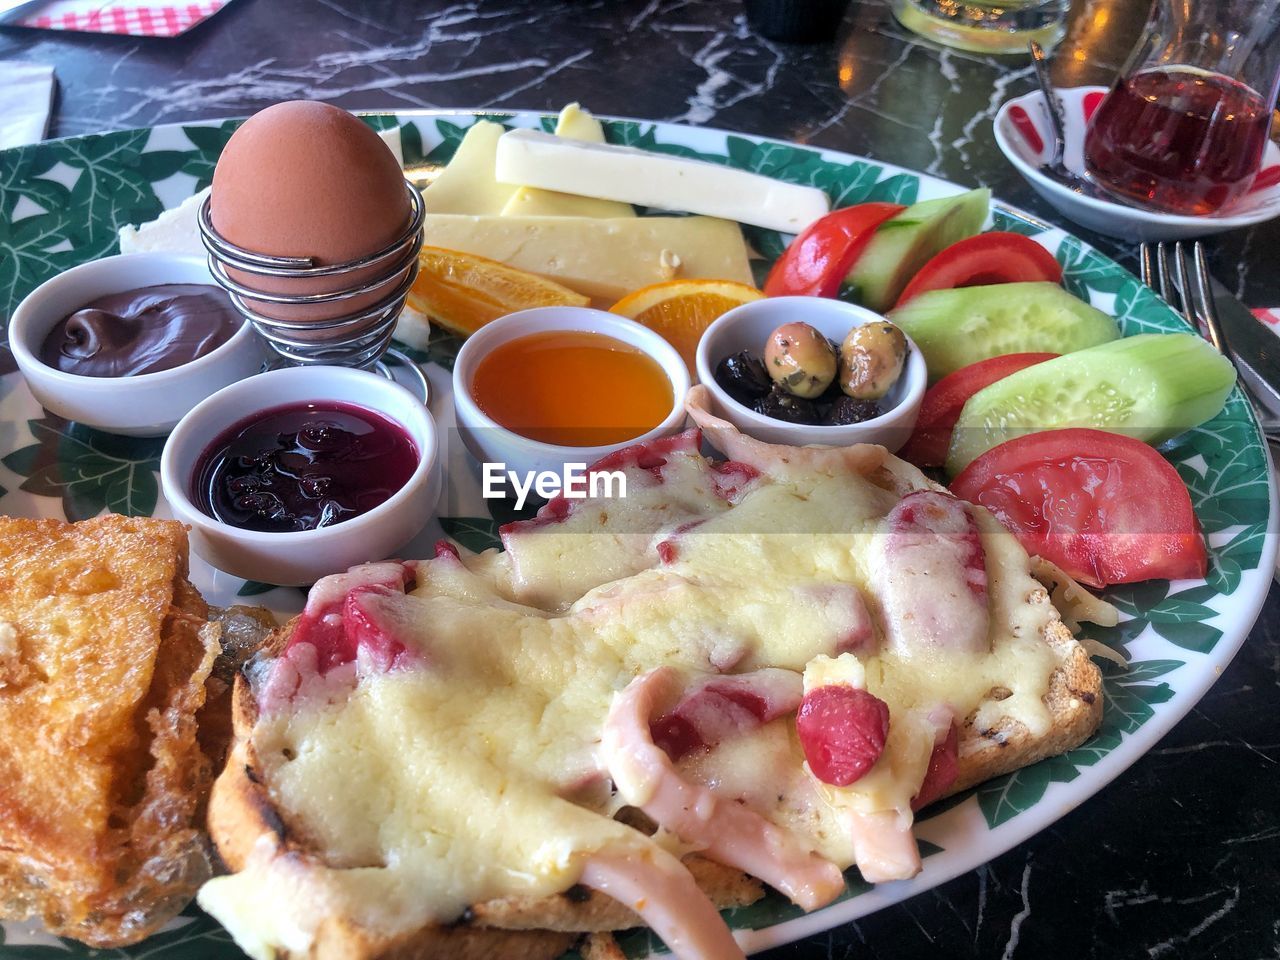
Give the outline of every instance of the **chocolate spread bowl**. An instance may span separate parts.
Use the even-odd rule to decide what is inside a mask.
[[[9,339],[13,355],[35,398],[50,412],[101,430],[133,436],[159,436],[168,433],[189,410],[222,387],[260,372],[267,351],[249,323],[242,323],[230,338],[211,350],[168,369],[126,376],[87,376],[61,371],[40,360],[47,337],[63,320],[100,298],[160,285],[183,284],[215,285],[203,257],[149,252],[108,257],[71,268],[37,287],[21,302],[10,320]]]

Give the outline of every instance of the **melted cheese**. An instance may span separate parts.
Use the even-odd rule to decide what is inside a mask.
[[[700,458],[683,456],[671,459],[662,469],[661,478],[648,471],[631,471],[627,477],[627,497],[614,500],[587,500],[563,521],[503,537],[512,570],[511,591],[516,598],[550,609],[563,609],[595,587],[627,578],[658,563],[656,544],[683,525],[724,512],[729,506],[715,491]]]
[[[587,502],[567,521],[510,539],[508,554],[423,562],[414,594],[366,599],[420,662],[416,667],[362,675],[345,697],[301,698],[291,709],[261,716],[253,740],[275,803],[326,855],[328,866],[309,880],[315,893],[273,900],[268,919],[251,891],[284,882],[289,861],[265,856],[241,873],[209,883],[200,899],[254,956],[268,956],[274,944],[297,951],[323,917],[336,911],[388,933],[455,918],[467,905],[500,896],[560,892],[578,880],[585,857],[608,846],[641,849],[652,841],[614,820],[598,741],[614,695],[638,675],[669,664],[693,676],[767,666],[851,675],[890,705],[892,721],[887,753],[855,790],[836,798],[806,774],[790,717],[682,761],[684,774],[734,795],[844,868],[852,864],[853,848],[836,815],[842,803],[864,810],[908,809],[934,743],[927,712],[945,703],[959,716],[1012,716],[1039,732],[1049,720],[1042,701],[1055,661],[1041,635],[1054,616],[1014,539],[983,520],[992,620],[990,655],[932,652],[905,662],[886,653],[831,660],[849,626],[840,597],[857,590],[871,606],[871,536],[897,498],[856,474],[760,478],[731,506],[715,496],[702,458],[687,453],[669,458],[663,483],[644,470],[628,474],[634,499],[608,506]],[[668,563],[659,564],[653,529],[665,536],[695,515],[704,522],[675,536]],[[987,699],[995,686],[1011,694],[998,704]]]

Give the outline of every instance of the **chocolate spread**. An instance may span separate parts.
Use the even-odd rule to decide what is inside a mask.
[[[171,369],[205,355],[228,341],[244,321],[223,290],[208,284],[170,284],[145,287],[97,298],[55,325],[41,347],[40,358],[45,364],[63,372],[90,377],[116,377],[137,375]]]

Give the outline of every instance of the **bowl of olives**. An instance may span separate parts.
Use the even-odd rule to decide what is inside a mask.
[[[708,387],[716,412],[749,435],[768,442],[792,445],[878,443],[894,452],[904,444],[913,428],[928,381],[924,358],[909,337],[882,316],[864,308],[837,300],[812,297],[775,297],[747,303],[725,313],[708,328],[699,342],[696,360],[699,380]]]

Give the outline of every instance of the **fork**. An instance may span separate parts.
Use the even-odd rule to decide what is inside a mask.
[[[1210,279],[1203,241],[1196,240],[1191,246],[1190,256],[1183,241],[1151,243],[1143,242],[1140,247],[1140,274],[1143,283],[1151,288],[1239,369],[1240,365],[1223,337],[1210,285]],[[1246,378],[1241,375],[1239,382],[1251,400],[1261,429],[1269,442],[1280,445],[1280,417],[1270,413],[1257,397]]]

